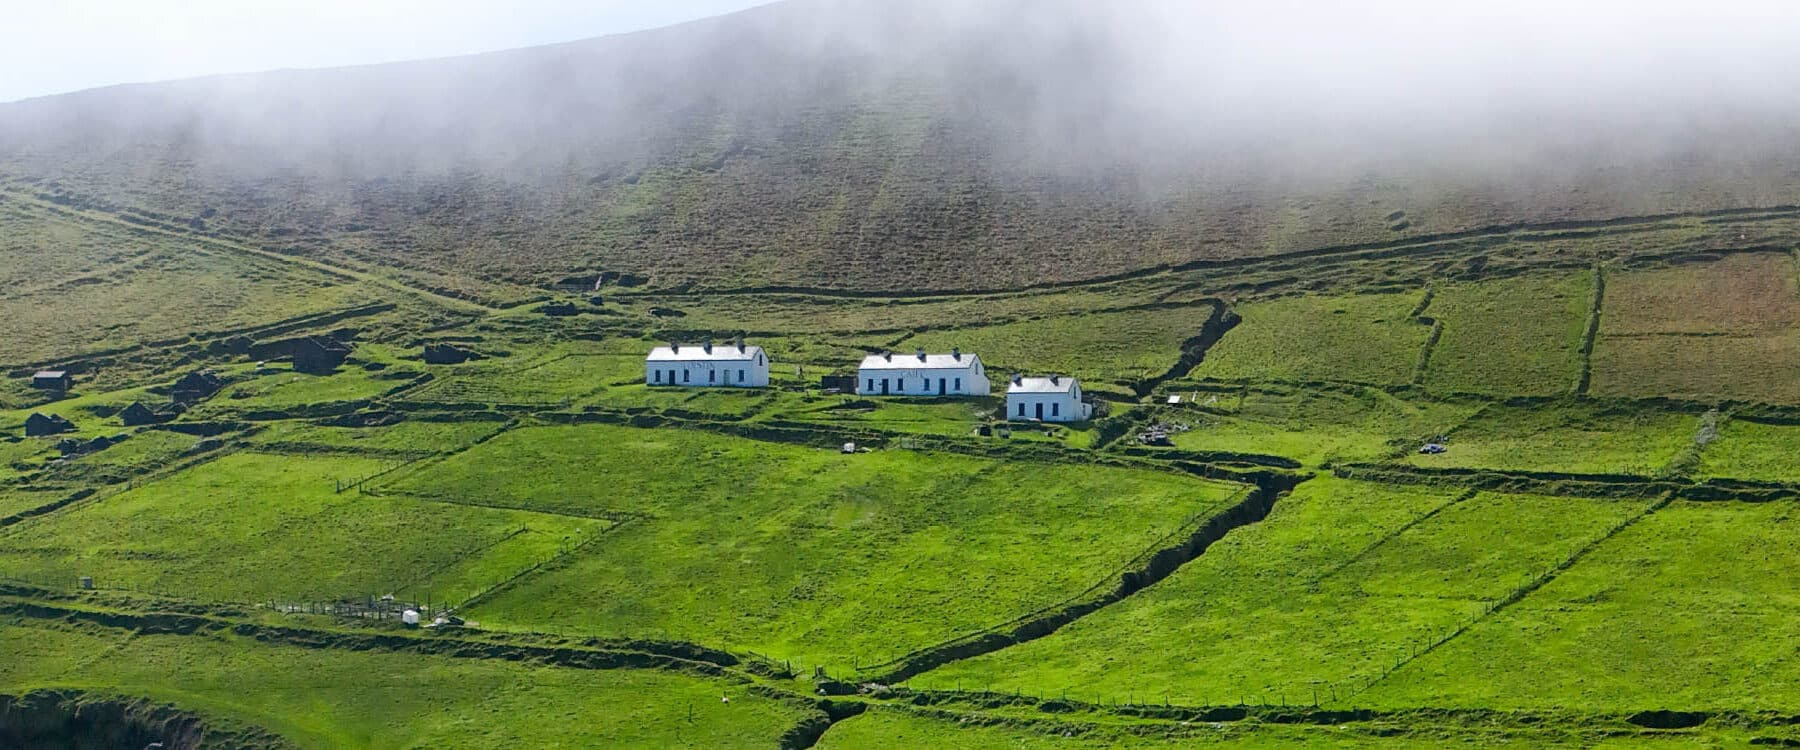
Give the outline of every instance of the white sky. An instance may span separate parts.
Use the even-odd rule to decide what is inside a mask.
[[[544,44],[662,26],[755,6],[768,0],[7,0],[0,30],[0,102],[114,84],[299,67],[323,67],[425,58]]]

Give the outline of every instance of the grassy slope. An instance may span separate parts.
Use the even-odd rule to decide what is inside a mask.
[[[1449,433],[1446,453],[1434,455],[1408,454],[1407,462],[1424,467],[1470,467],[1584,473],[1658,474],[1685,448],[1693,444],[1700,420],[1694,415],[1605,408],[1584,401],[1527,408],[1491,405]]]
[[[5,532],[0,571],[29,580],[91,575],[102,588],[138,588],[215,600],[325,599],[394,593],[426,594],[436,582],[438,599],[471,594],[553,554],[565,538],[596,534],[605,524],[584,519],[493,509],[436,505],[403,498],[382,498],[334,492],[334,481],[371,475],[389,465],[372,459],[343,456],[304,457],[237,452],[172,477]],[[416,581],[420,590],[406,591]]]
[[[1707,476],[1730,477],[1790,482],[1800,479],[1800,426],[1768,425],[1732,419],[1720,429],[1719,439],[1708,446],[1703,455],[1700,473]]]
[[[927,686],[963,685],[1104,700],[1163,699],[1189,704],[1310,701],[1316,685],[1323,700],[1365,684],[1420,646],[1475,618],[1489,605],[1534,578],[1642,505],[1485,494],[1424,516],[1452,501],[1448,491],[1408,490],[1322,478],[1300,487],[1266,522],[1230,535],[1169,579],[1126,602],[1078,622],[1047,638],[928,673],[914,681]]]
[[[899,347],[903,352],[917,346],[936,352],[956,347],[980,355],[991,370],[990,378],[998,390],[1006,372],[1061,373],[1089,380],[1127,381],[1162,375],[1178,362],[1183,341],[1197,336],[1214,309],[1209,305],[1173,309],[1060,316],[1004,325],[922,333],[903,340]]]
[[[169,237],[133,234],[127,230],[72,219],[50,218],[34,212],[0,212],[0,235],[23,235],[40,257],[57,257],[42,275],[33,274],[29,284],[11,285],[0,297],[0,339],[9,343],[0,356],[9,364],[23,364],[184,336],[191,331],[220,331],[379,301],[375,291],[307,269],[261,258],[208,251]],[[23,249],[0,247],[0,257]],[[35,258],[25,267],[37,267]]]
[[[1174,729],[1158,727],[1132,731],[1129,727],[1035,726],[1025,721],[972,724],[950,716],[929,716],[898,709],[877,709],[834,725],[818,746],[827,750],[893,747],[928,747],[949,750],[1008,748],[1016,750],[1105,750],[1111,748],[1172,748],[1223,747],[1261,749],[1334,747],[1339,748],[1438,748],[1457,746],[1543,748],[1658,748],[1715,747],[1717,738],[1670,733],[1659,736],[1616,736],[1608,738],[1561,733],[1554,729],[1534,731],[1447,729],[1420,727],[1397,731],[1390,727],[1373,731],[1360,727],[1312,727],[1257,723],[1197,723]]]
[[[1316,680],[1346,683],[1386,666],[1393,653],[1472,614],[1475,606],[1466,602],[1325,594],[1312,591],[1310,583],[1402,525],[1451,499],[1448,491],[1395,490],[1328,479],[1315,479],[1281,502],[1268,520],[1230,535],[1168,579],[1122,603],[1065,627],[1054,635],[986,656],[953,664],[913,680],[921,686],[992,688],[1055,697],[1152,701],[1170,700],[1185,704],[1262,703],[1265,689],[1286,692],[1289,701],[1311,697],[1294,693]],[[1276,691],[1267,700],[1280,701]]]
[[[1536,275],[1474,283],[1444,285],[1434,300],[1428,313],[1444,323],[1444,330],[1432,356],[1424,384],[1434,390],[1502,395],[1548,395],[1566,392],[1574,385],[1579,371],[1579,348],[1591,303],[1592,274],[1584,272],[1560,276]]]
[[[1800,677],[1800,633],[1788,613],[1800,597],[1788,568],[1799,551],[1790,532],[1796,520],[1792,504],[1675,503],[1609,540],[1549,585],[1378,685],[1369,699],[1385,702],[1430,701],[1435,705],[1506,708],[1548,705],[1580,705],[1597,710],[1757,708],[1791,712],[1800,702],[1792,687]]]
[[[1210,350],[1195,375],[1217,378],[1292,381],[1345,381],[1384,384],[1402,384],[1410,382],[1420,349],[1429,334],[1429,327],[1408,318],[1419,299],[1419,293],[1336,296],[1305,296],[1242,304],[1233,307],[1244,319]]]
[[[11,655],[0,664],[0,691],[72,687],[173,702],[183,708],[263,726],[306,748],[383,747],[768,747],[804,715],[793,707],[748,692],[743,686],[672,673],[625,670],[567,670],[506,661],[295,648],[226,636],[190,637],[62,630],[0,624],[0,651]]]
[[[1175,434],[1172,439],[1178,449],[1245,452],[1286,456],[1314,466],[1336,461],[1368,461],[1411,450],[1429,437],[1446,432],[1480,407],[1464,403],[1400,399],[1377,389],[1362,389],[1347,393],[1339,391],[1310,391],[1246,390],[1238,393],[1189,390],[1175,385],[1169,389],[1203,408],[1169,414],[1174,421],[1190,425],[1192,429]]]
[[[553,574],[531,576],[475,610],[486,623],[622,635],[659,635],[732,645],[815,663],[873,662],[1009,619],[1097,584],[1190,516],[1212,511],[1238,488],[1147,471],[1003,463],[982,459],[888,451],[855,455],[710,435],[697,431],[592,427],[519,429],[402,481],[397,490],[575,514],[607,510],[649,514],[604,537]]]
[[[1729,398],[1790,403],[1800,400],[1800,385],[1791,373],[1792,363],[1800,360],[1800,286],[1793,257],[1785,253],[1734,254],[1718,261],[1659,270],[1615,273],[1609,277],[1601,328],[1594,355],[1594,392],[1630,396],[1664,395],[1691,398]]]

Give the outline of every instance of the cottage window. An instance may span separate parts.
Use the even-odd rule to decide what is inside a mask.
[[[739,383],[742,384],[746,382],[746,370],[741,369],[738,371],[739,375]]]
[[[1051,417],[1059,416],[1060,407],[1060,403],[1054,401],[1051,405]]]
[[[717,370],[709,370],[709,376],[708,380],[709,384],[717,382]]]
[[[654,376],[654,382],[661,384],[662,380],[662,371],[658,370],[653,372]]]
[[[867,389],[872,393],[875,389],[875,380],[871,377],[868,381]]]
[[[691,370],[682,370],[682,379],[683,383],[691,382],[690,381]]]
[[[1026,415],[1026,404],[1022,401],[1018,406],[1018,416],[1022,417]]]
[[[960,377],[956,377],[958,378],[954,378],[954,390],[960,393],[962,390],[962,381]]]

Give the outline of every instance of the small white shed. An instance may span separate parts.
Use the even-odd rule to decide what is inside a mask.
[[[991,391],[979,356],[956,349],[947,354],[929,354],[922,350],[908,356],[891,352],[865,357],[858,369],[857,394],[867,396],[985,396]]]
[[[1008,385],[1006,409],[1007,419],[1014,421],[1068,422],[1085,421],[1091,417],[1092,406],[1082,401],[1082,391],[1076,378],[1057,375],[1030,377],[1014,375]]]
[[[739,339],[728,345],[716,346],[709,342],[695,345],[674,343],[653,349],[646,358],[646,384],[653,386],[697,387],[766,387],[769,383],[769,361],[761,346],[747,346]]]

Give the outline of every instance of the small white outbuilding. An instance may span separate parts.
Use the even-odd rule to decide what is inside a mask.
[[[725,346],[716,346],[709,342],[697,345],[676,343],[655,348],[647,355],[645,383],[652,386],[698,387],[766,387],[769,383],[769,361],[761,346],[747,346],[739,339]]]
[[[1082,401],[1082,391],[1076,378],[1056,375],[1041,377],[1029,377],[1014,375],[1008,383],[1006,413],[1008,419],[1014,421],[1066,422],[1085,421],[1091,417],[1092,406]]]
[[[902,355],[891,352],[865,357],[858,369],[857,394],[867,396],[985,396],[991,391],[979,356],[956,349],[947,354],[928,354],[922,349],[911,355]]]

